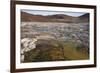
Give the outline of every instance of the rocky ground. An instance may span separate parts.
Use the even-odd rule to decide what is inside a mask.
[[[32,50],[25,51],[23,52],[23,56],[24,56],[22,60],[22,62],[32,62],[49,61],[54,61],[58,60],[56,61],[63,60],[76,60],[89,59],[89,24],[88,22],[84,22],[80,23],[81,22],[71,23],[66,23],[58,22],[60,23],[54,22],[22,22],[21,25],[21,41],[26,38],[32,40],[38,40],[31,44],[29,43],[26,44],[28,45],[23,47],[22,45],[25,45],[25,42],[27,42],[27,40],[23,43],[22,41],[21,50],[28,48],[26,49],[30,49]],[[35,47],[29,48],[29,47],[33,46],[34,43],[35,45]]]

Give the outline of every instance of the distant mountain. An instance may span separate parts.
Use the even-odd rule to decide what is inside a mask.
[[[40,21],[44,22],[45,21],[50,22],[48,21],[55,22],[73,22],[71,21],[77,17],[74,17],[62,14],[58,14],[45,16],[39,15],[30,14],[25,12],[21,12],[21,21],[27,21],[25,22],[30,21],[39,21],[40,23]]]
[[[40,21],[45,19],[45,17],[40,15],[35,15],[24,12],[21,12],[21,21]]]
[[[89,13],[87,13],[79,17],[81,21],[87,22],[85,21],[89,22]]]
[[[89,21],[89,14],[87,13],[79,17],[73,17],[68,15],[62,14],[49,15],[45,16],[41,15],[36,15],[24,12],[21,12],[21,21],[24,22],[34,22],[32,21],[41,22],[68,22],[66,23],[75,22],[82,22],[80,21],[84,22],[82,21],[86,22],[84,21]]]
[[[63,14],[56,14],[54,15],[50,15],[46,16],[49,18],[58,19],[70,19],[74,18],[74,17]]]
[[[89,18],[89,13],[87,13],[81,16],[79,17],[82,18]]]

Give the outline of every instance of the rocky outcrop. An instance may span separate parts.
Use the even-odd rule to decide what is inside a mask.
[[[38,40],[35,38],[23,38],[21,41],[21,62],[25,61],[24,60],[24,53],[36,48],[36,44],[34,43]]]

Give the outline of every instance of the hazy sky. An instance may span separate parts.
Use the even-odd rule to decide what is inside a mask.
[[[21,11],[25,12],[36,15],[45,15],[43,16],[50,15],[59,14],[63,14],[73,16],[77,17],[82,15],[86,13],[82,12],[73,12],[61,11],[52,11],[40,10],[24,10],[22,9]]]

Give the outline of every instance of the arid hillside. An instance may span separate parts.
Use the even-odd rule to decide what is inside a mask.
[[[62,14],[49,15],[45,16],[41,15],[35,15],[24,12],[21,12],[21,21],[24,22],[30,22],[28,21],[33,22],[33,21],[42,22],[67,22],[65,23],[78,22],[84,20],[84,21],[88,21],[89,20],[88,17],[89,19],[89,14],[85,14],[79,17],[73,17],[68,15]]]

